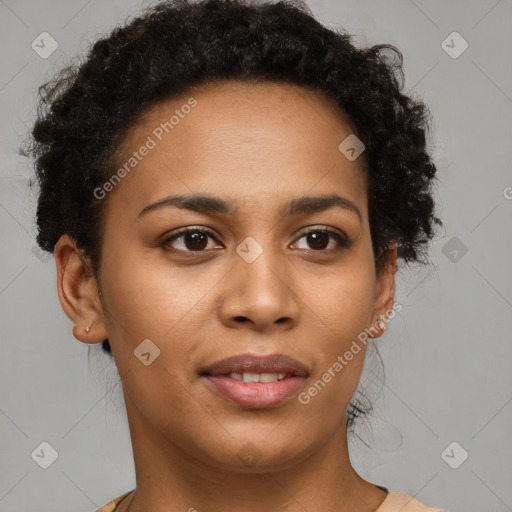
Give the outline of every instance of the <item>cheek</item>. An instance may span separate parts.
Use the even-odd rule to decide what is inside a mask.
[[[341,268],[329,275],[322,276],[320,280],[305,280],[302,293],[305,303],[311,312],[312,319],[316,318],[327,338],[326,341],[329,346],[336,346],[336,350],[341,350],[347,341],[355,337],[369,325],[373,312],[375,296],[375,278],[371,265],[360,265]],[[312,285],[316,281],[316,286]]]
[[[146,417],[161,417],[162,426],[168,421],[168,411],[164,408],[171,404],[174,409],[188,412],[177,417],[167,426],[178,433],[184,428],[192,428],[187,418],[197,418],[205,413],[189,395],[186,371],[194,363],[199,349],[194,335],[201,326],[199,319],[205,312],[205,299],[215,280],[210,276],[211,281],[198,279],[196,274],[189,269],[169,268],[163,259],[125,252],[123,259],[109,266],[105,263],[105,287],[107,329],[116,365],[122,378],[125,395],[134,407]],[[149,351],[149,357],[145,364],[142,354]]]
[[[373,311],[374,297],[374,280],[371,268],[361,267],[359,272],[340,273],[337,278],[329,281],[321,294],[308,294],[314,299],[312,309],[316,315],[311,315],[315,324],[321,325],[315,317],[321,319],[322,332],[326,334],[313,339],[309,349],[314,348],[314,356],[318,362],[307,386],[298,397],[300,412],[304,427],[313,431],[318,430],[318,421],[321,421],[321,428],[326,434],[346,422],[345,412],[357,388],[363,368],[366,352],[366,330],[370,324]],[[314,328],[310,328],[311,333],[317,332]]]
[[[303,294],[308,297],[308,305],[313,313],[310,317],[312,322],[321,330],[322,335],[316,337],[311,345],[315,347],[315,357],[318,361],[313,381],[317,381],[316,389],[311,389],[311,395],[306,397],[306,401],[315,397],[315,407],[327,409],[335,403],[341,412],[347,406],[356,388],[360,378],[366,353],[367,329],[371,324],[375,295],[375,276],[373,272],[372,261],[364,263],[365,259],[361,257],[360,263],[342,269],[329,279],[325,279],[321,292],[305,289]],[[309,330],[312,334],[319,331],[312,325]]]
[[[105,262],[103,273],[106,277],[103,284],[105,303],[105,320],[109,338],[116,356],[116,361],[122,364],[132,364],[126,357],[133,357],[133,351],[144,339],[150,339],[162,350],[166,347],[173,349],[173,361],[186,357],[193,349],[192,344],[181,343],[179,351],[175,345],[182,338],[194,333],[200,326],[199,318],[206,313],[208,293],[218,279],[211,273],[201,273],[201,278],[189,268],[170,267],[164,258],[158,256],[154,248],[152,254],[136,252],[124,251],[122,259]]]

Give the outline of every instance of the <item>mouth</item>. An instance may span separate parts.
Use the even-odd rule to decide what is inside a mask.
[[[248,354],[243,354],[219,361],[201,371],[200,374],[208,385],[209,389],[229,402],[245,408],[263,408],[276,407],[286,402],[294,396],[309,376],[309,371],[305,365],[288,356],[280,354],[268,356],[260,356]]]

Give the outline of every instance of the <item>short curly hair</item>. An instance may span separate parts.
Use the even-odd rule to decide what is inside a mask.
[[[303,1],[252,2],[241,0],[168,0],[147,8],[140,15],[93,44],[84,61],[67,66],[54,78],[39,88],[38,116],[22,155],[34,157],[36,175],[40,189],[37,207],[38,246],[52,253],[58,240],[66,232],[90,260],[93,272],[98,276],[102,239],[102,215],[106,202],[96,200],[92,192],[112,176],[113,157],[124,136],[140,115],[157,103],[184,93],[193,86],[226,80],[280,82],[311,88],[333,98],[348,115],[359,138],[363,143],[371,236],[377,270],[382,269],[383,257],[391,242],[398,243],[398,257],[405,262],[426,262],[428,242],[433,238],[436,224],[443,224],[434,214],[432,191],[436,168],[426,150],[429,111],[425,104],[401,93],[403,86],[402,53],[391,44],[358,49],[345,31],[323,27]],[[110,343],[105,339],[101,347],[110,354]]]

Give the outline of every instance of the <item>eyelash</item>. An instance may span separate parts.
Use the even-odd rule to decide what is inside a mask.
[[[329,254],[344,249],[348,249],[352,246],[352,242],[343,236],[336,232],[325,228],[315,228],[315,227],[307,231],[301,233],[297,239],[297,241],[312,233],[320,233],[328,235],[338,241],[339,247],[334,249],[315,250],[313,249],[309,250],[303,249],[309,253],[323,253]],[[180,238],[189,233],[202,233],[207,235],[213,239],[218,243],[217,239],[213,233],[207,229],[196,227],[187,227],[180,230],[161,242],[161,247],[168,251],[167,246],[173,241]],[[197,253],[208,252],[205,250],[196,251],[177,249],[172,249],[172,251],[190,253]]]

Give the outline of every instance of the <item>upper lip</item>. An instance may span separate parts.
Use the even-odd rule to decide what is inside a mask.
[[[242,373],[246,372],[261,373],[285,373],[292,376],[307,377],[309,374],[307,367],[303,364],[291,357],[281,354],[262,356],[246,354],[239,355],[220,360],[205,368],[201,373],[215,376],[233,373]]]

